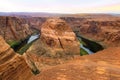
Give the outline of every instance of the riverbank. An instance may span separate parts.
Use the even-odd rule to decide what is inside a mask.
[[[83,37],[84,36],[77,36],[80,43],[80,54],[81,56],[95,53],[96,52],[104,49],[104,47],[100,44],[96,42]]]
[[[80,54],[81,56],[86,55],[88,55],[89,53],[89,55],[101,50],[105,49],[104,48],[103,46],[96,42],[83,37],[84,36],[77,36],[78,39],[80,43]],[[15,49],[13,50],[22,55],[32,44],[33,42],[39,38],[40,34],[38,33],[34,33],[30,36],[29,36],[25,39],[21,41],[14,41],[10,43],[11,42],[7,43],[11,46],[11,48]]]
[[[6,42],[12,47],[10,48],[13,48],[15,52],[19,53],[21,55],[31,46],[33,42],[39,38],[40,34],[38,33],[33,33],[33,34],[28,36],[28,37],[23,40],[17,41],[10,41]]]
[[[17,52],[18,53],[22,55],[23,53],[27,51],[27,50],[32,44],[34,42],[39,38],[40,34],[34,34],[32,35],[31,35],[26,43],[27,44],[23,44],[25,45],[21,47]]]

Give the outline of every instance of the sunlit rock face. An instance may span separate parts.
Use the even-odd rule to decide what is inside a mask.
[[[52,66],[46,68],[38,75],[31,78],[30,80],[120,80],[120,57],[119,59],[120,55],[120,47],[116,47],[112,48],[109,48],[104,50],[91,55],[83,56],[77,56],[73,58],[75,59],[71,60],[65,64],[62,64],[55,66],[52,67]]]
[[[65,20],[71,27],[76,34],[81,35],[94,40],[102,43],[107,47],[120,47],[120,17],[117,17],[109,15],[99,15],[101,14],[96,15],[92,14],[94,15],[87,15],[89,16],[85,15],[80,17],[61,17],[61,19]]]
[[[63,63],[68,60],[73,58],[74,55],[79,55],[80,53],[80,46],[79,42],[76,37],[74,33],[70,27],[66,24],[66,22],[60,19],[56,18],[52,19],[48,19],[42,26],[41,30],[40,39],[39,39],[34,43],[33,44],[26,53],[26,55],[25,53],[26,59],[29,65],[32,65],[31,68],[37,68],[36,67],[40,69],[42,69],[40,68],[48,65],[54,65]],[[31,64],[33,63],[37,66],[35,67]]]
[[[31,30],[29,25],[26,21],[25,19],[16,17],[12,17],[0,16],[0,35],[2,35],[4,39],[8,41],[9,40],[20,40],[25,38],[32,33],[32,30]]]
[[[5,42],[3,38],[0,36],[0,80],[28,80],[32,75],[30,68],[28,66],[25,61],[23,57],[18,55],[18,54],[13,51],[13,49],[11,49],[9,45]]]
[[[40,30],[41,29],[41,25],[46,21],[47,17],[29,17],[24,19],[27,21],[28,21],[30,26],[35,29]]]
[[[50,48],[51,48],[52,53],[50,54],[55,55],[56,55],[56,52],[61,50],[62,52],[63,50],[63,53],[78,54],[79,54],[79,42],[78,42],[76,37],[73,31],[72,30],[63,20],[59,19],[49,19],[42,25],[41,34],[41,38],[40,38],[42,41],[43,42]]]

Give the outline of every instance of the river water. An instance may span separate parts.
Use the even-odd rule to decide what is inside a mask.
[[[95,52],[93,52],[89,49],[85,47],[84,47],[82,43],[80,43],[80,48],[84,49],[88,54],[93,54]],[[81,41],[83,40],[79,37],[77,38]]]
[[[27,42],[27,44],[28,44],[39,38],[40,34],[35,34],[37,35],[32,35]],[[81,44],[80,43],[80,48],[84,49],[88,54],[92,54],[93,52],[89,49],[85,47]]]
[[[87,48],[85,47],[81,44],[80,43],[80,48],[84,49],[88,54],[92,54],[93,52]]]
[[[32,35],[29,39],[27,43],[28,44],[39,38],[40,34],[35,34],[37,35]]]

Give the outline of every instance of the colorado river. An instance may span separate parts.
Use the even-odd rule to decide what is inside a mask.
[[[27,44],[28,44],[39,38],[40,34],[35,34],[37,35],[32,35],[27,42]]]
[[[88,54],[92,54],[93,52],[87,48],[86,48],[81,44],[80,43],[80,48],[84,49]]]
[[[27,42],[27,44],[28,44],[39,38],[40,34],[35,34],[37,35],[32,35]],[[93,52],[92,51],[85,47],[81,44],[80,43],[80,48],[84,49],[88,54],[92,54]]]
[[[37,35],[32,35],[27,42],[27,44],[28,44],[39,38],[40,34],[35,34]],[[93,52],[92,51],[85,47],[81,44],[80,43],[80,48],[84,49],[88,54],[92,54]]]
[[[21,43],[18,47],[16,51],[18,53],[22,55],[23,53],[27,51],[27,49],[31,46],[33,42],[39,38],[40,34],[35,34],[31,35],[28,39],[29,40],[23,41],[26,43]]]

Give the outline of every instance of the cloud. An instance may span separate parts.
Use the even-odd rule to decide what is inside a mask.
[[[67,1],[60,0],[62,1],[58,0],[60,1],[56,0],[43,0],[45,1],[39,0],[21,0],[19,1],[15,0],[9,1],[11,0],[2,0],[0,4],[0,11],[3,12],[44,12],[59,13],[103,13],[101,12],[105,13],[110,12],[116,13],[120,13],[120,1],[118,0],[115,1],[111,0],[103,0],[105,1],[101,0],[102,1],[88,0],[83,1],[81,0],[76,1],[70,0],[71,1],[65,0]],[[88,1],[87,3],[85,2]],[[119,1],[118,3],[116,2]],[[91,2],[92,1],[94,2]],[[65,4],[62,4],[63,3]]]
[[[120,14],[120,4],[119,3],[117,4],[113,4],[102,6],[97,7],[93,8],[89,8],[94,12],[108,12],[112,13],[119,12]]]

